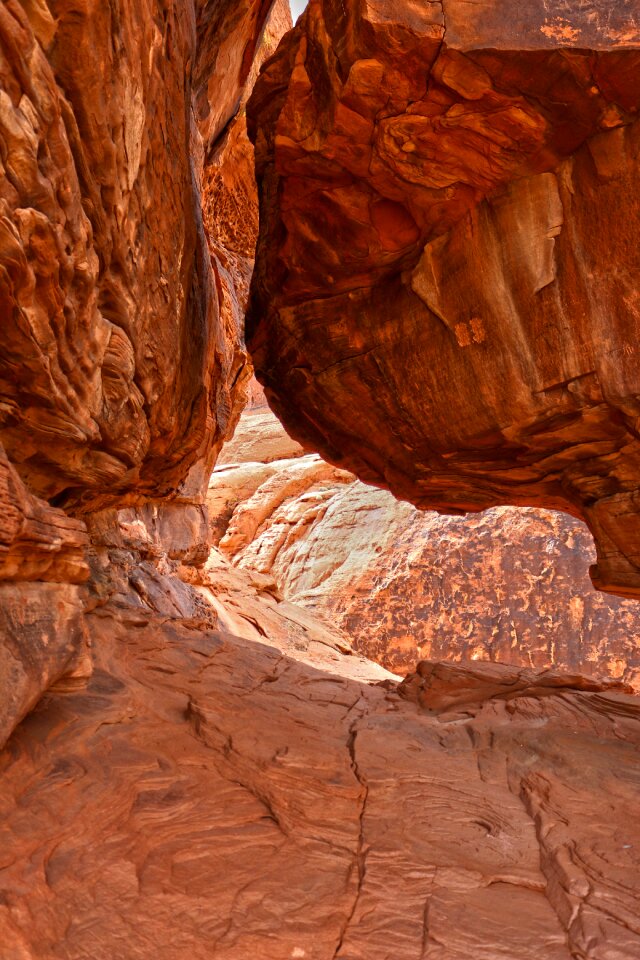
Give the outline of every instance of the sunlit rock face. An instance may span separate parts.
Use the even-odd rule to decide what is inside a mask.
[[[286,433],[266,405],[246,409],[210,480],[208,500],[213,541],[240,568],[273,577],[283,596],[314,611],[345,631],[357,649],[398,673],[414,670],[416,660],[425,657],[450,661],[472,658],[539,668],[555,666],[597,676],[610,675],[640,686],[640,610],[636,601],[607,596],[594,590],[585,571],[595,552],[588,531],[582,522],[552,510],[499,507],[464,517],[448,517],[415,508],[304,451]]]
[[[640,244],[639,182],[640,10],[635,2],[564,3],[553,9],[541,0],[519,5],[498,0],[485,4],[363,0],[313,0],[260,79],[249,106],[261,188],[261,233],[248,332],[259,378],[293,436],[331,461],[421,507],[457,512],[508,504],[558,508],[586,520],[597,542],[594,582],[603,589],[636,595],[640,589],[638,378]]]
[[[640,950],[637,789],[640,730],[638,698],[604,684],[483,664],[447,667],[427,663],[401,688],[375,666],[338,652],[330,640],[313,643],[261,622],[261,642],[235,638],[226,631],[153,614],[149,608],[108,605],[88,618],[97,666],[86,690],[50,695],[18,729],[0,759],[0,923],[3,957],[22,960],[149,960],[248,960],[387,960],[391,953],[396,960],[507,960],[636,959]]]

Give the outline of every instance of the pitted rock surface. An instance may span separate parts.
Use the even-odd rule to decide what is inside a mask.
[[[237,567],[274,578],[282,595],[343,629],[358,650],[399,674],[412,671],[418,658],[453,660],[472,658],[534,668],[556,667],[597,676],[609,675],[640,687],[640,612],[636,601],[595,592],[585,571],[595,555],[586,525],[565,514],[544,509],[500,507],[458,518],[417,509],[302,450],[286,433],[270,410],[260,401],[243,413],[232,441],[226,444],[209,484],[208,500],[212,540]]]
[[[76,511],[174,493],[193,468],[205,478],[234,417],[246,361],[241,329],[225,320],[238,293],[218,281],[219,261],[210,256],[203,226],[201,193],[205,159],[236,112],[269,7],[259,0],[94,3],[65,1],[23,3],[9,0],[0,8],[0,134],[3,144],[0,186],[0,300],[3,316],[3,348],[0,363],[0,440],[30,491]]]

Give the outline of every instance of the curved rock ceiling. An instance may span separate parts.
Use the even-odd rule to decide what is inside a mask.
[[[586,571],[595,551],[585,524],[565,514],[544,509],[500,507],[462,517],[444,516],[415,508],[304,451],[287,434],[265,403],[258,401],[242,413],[232,440],[226,443],[209,482],[208,499],[212,541],[239,568],[273,578],[281,596],[345,631],[355,649],[399,675],[413,671],[417,660],[485,660],[538,669],[553,667],[586,675],[622,679],[640,691],[640,606],[637,601],[592,590]]]
[[[261,230],[248,326],[249,345],[270,402],[295,438],[334,462],[422,507],[457,513],[503,504],[549,506],[587,520],[596,542],[597,560],[591,579],[602,589],[630,595],[640,594],[640,404],[639,207],[632,201],[640,189],[640,8],[624,1],[561,4],[492,2],[390,3],[385,0],[314,0],[261,75],[248,108],[261,192]]]

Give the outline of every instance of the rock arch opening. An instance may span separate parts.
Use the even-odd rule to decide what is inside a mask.
[[[585,531],[578,521],[540,508],[563,507],[587,519],[597,539],[598,584],[631,594],[637,589],[637,467],[638,109],[640,38],[634,4],[565,2],[558,17],[543,4],[474,4],[314,0],[294,32],[287,0],[113,0],[109,3],[6,0],[0,17],[0,960],[212,960],[384,960],[637,958],[639,887],[637,615],[631,601],[586,592]],[[285,435],[251,379],[242,323],[249,298],[248,341],[267,396],[295,437]],[[422,513],[381,488],[451,515]],[[505,503],[534,506],[537,513],[510,512]],[[247,392],[255,401],[239,420]]]

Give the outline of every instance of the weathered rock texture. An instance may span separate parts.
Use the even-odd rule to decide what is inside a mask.
[[[233,426],[247,374],[240,322],[247,288],[255,214],[241,100],[256,64],[256,45],[270,5],[262,0],[6,0],[0,7],[0,302],[3,320],[0,365],[0,742],[45,694],[0,752],[0,960],[248,960],[384,960],[476,960],[633,960],[640,950],[637,775],[640,703],[615,682],[478,664],[446,666],[425,662],[404,683],[352,651],[344,633],[284,599],[272,572],[238,570],[207,544],[209,529],[202,491],[217,449]],[[292,450],[292,492],[318,482],[354,488],[352,475]],[[383,28],[407,62],[407,84],[416,79],[423,11],[413,9],[413,28]],[[506,107],[506,123],[517,126],[518,150],[525,153],[540,131],[529,110]],[[395,207],[382,204],[373,216],[401,244],[408,227]],[[597,80],[626,87],[624,57]],[[280,3],[269,22],[268,42],[289,23]],[[379,90],[376,68],[364,85]]]
[[[595,592],[585,572],[594,550],[586,526],[574,518],[554,511],[500,507],[465,517],[448,517],[417,509],[327,463],[315,455],[304,455],[265,406],[246,409],[212,476],[208,495],[213,539],[239,568],[272,576],[287,599],[307,607],[343,629],[361,652],[399,673],[413,670],[417,659],[485,659],[538,668],[555,666],[596,676],[609,674],[640,686],[640,611],[637,602]]]
[[[0,742],[48,686],[70,673],[85,670],[83,604],[103,603],[115,590],[123,568],[135,579],[136,564],[204,563],[209,553],[205,490],[215,455],[238,419],[249,373],[242,324],[257,227],[253,154],[241,105],[261,63],[290,24],[287,2],[256,0],[189,0],[105,3],[7,0],[0,9],[0,506]],[[242,250],[233,240],[244,207]],[[85,519],[87,525],[63,513],[60,507]],[[209,237],[203,226],[203,190]]]
[[[85,556],[88,540],[84,524],[30,494],[7,459],[0,443],[0,614],[0,748],[20,720],[35,704],[44,690],[64,677],[86,674],[90,667],[87,657],[83,602],[85,591],[81,585],[89,578],[89,568]]]
[[[0,759],[0,923],[3,957],[22,960],[184,960],[263,958],[267,960],[470,960],[635,960],[640,952],[638,762],[640,701],[608,685],[477,664],[444,669],[428,663],[400,689],[378,669],[326,646],[294,642],[272,631],[261,643],[239,640],[222,629],[202,629],[134,607],[108,605],[88,617],[97,666],[86,690],[48,696],[17,730]]]
[[[246,132],[246,101],[255,83],[260,67],[274,52],[280,39],[292,25],[288,0],[274,0],[258,44],[236,113],[209,149],[205,161],[203,181],[203,214],[205,230],[213,266],[220,309],[220,344],[217,348],[223,356],[226,343],[244,344],[244,320],[254,262],[255,249],[258,233],[258,202],[254,163],[254,150]],[[228,410],[228,385],[223,379],[217,399],[217,408],[228,411],[224,438],[230,435],[243,405],[251,368],[248,363],[242,368],[238,368],[232,385],[235,404]],[[207,475],[201,474],[199,480],[206,480]]]
[[[487,3],[362,0],[314,0],[261,76],[248,107],[261,187],[261,231],[249,331],[256,369],[272,403],[294,437],[335,463],[421,507],[461,512],[505,504],[543,506],[566,511],[587,521],[597,544],[596,586],[621,593],[640,594],[640,524],[639,361],[640,189],[640,7],[635,0],[515,4],[500,0]]]
[[[202,221],[201,195],[204,160],[237,110],[269,5],[259,0],[94,3],[61,1],[24,3],[8,0],[0,10],[0,137],[2,143],[0,193],[0,305],[3,317],[3,347],[0,362],[0,439],[31,491],[75,509],[92,509],[124,498],[173,494],[193,467],[204,479],[228,428],[245,356],[239,331],[221,315],[218,292],[219,262],[208,253]]]

